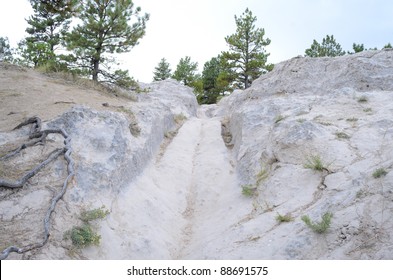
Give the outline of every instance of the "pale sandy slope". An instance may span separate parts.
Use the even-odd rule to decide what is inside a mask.
[[[246,217],[251,210],[250,201],[241,195],[241,190],[238,185],[234,164],[230,157],[230,153],[224,144],[221,135],[221,124],[218,118],[209,119],[204,117],[204,113],[200,112],[200,118],[192,118],[183,125],[161,159],[152,161],[140,177],[131,183],[126,190],[114,199],[110,216],[102,225],[101,231],[102,239],[101,246],[96,248],[89,248],[85,253],[89,258],[116,259],[150,259],[225,258],[220,251],[225,248],[226,252],[236,239],[237,223]]]

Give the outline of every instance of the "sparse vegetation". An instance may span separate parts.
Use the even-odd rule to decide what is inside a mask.
[[[361,198],[366,195],[367,192],[363,189],[359,189],[361,190],[357,191],[356,196],[356,198],[360,199]]]
[[[168,131],[164,133],[164,137],[168,139],[172,139],[177,135],[177,131],[176,130],[174,131]]]
[[[268,177],[268,171],[267,169],[262,167],[261,169],[256,176],[256,184],[257,186]]]
[[[372,108],[366,108],[362,110],[365,112],[372,112]]]
[[[387,175],[388,172],[383,168],[379,168],[375,170],[372,175],[375,179],[382,177]]]
[[[110,212],[103,206],[101,208],[97,208],[92,210],[82,211],[80,219],[86,223],[94,220],[101,219],[105,218]]]
[[[176,114],[174,117],[174,120],[176,124],[180,124],[184,122],[186,119],[187,121],[187,117],[181,113],[180,114]]]
[[[368,102],[368,98],[365,96],[360,96],[362,97],[358,98],[358,102],[360,103],[364,103]]]
[[[242,185],[242,193],[244,196],[251,197],[255,195],[257,190],[257,188],[255,186],[251,185]]]
[[[75,226],[69,231],[65,232],[64,236],[64,240],[71,239],[73,245],[78,248],[82,248],[87,247],[91,245],[99,245],[101,236],[94,231],[90,223],[90,222],[98,219],[102,219],[107,216],[110,212],[103,206],[103,207],[90,210],[82,211],[80,218],[84,223],[80,226]]]
[[[332,213],[328,212],[326,212],[322,217],[322,218],[321,222],[314,222],[306,215],[302,216],[302,221],[311,229],[315,232],[320,234],[326,232],[327,230],[330,226],[332,215],[333,217]]]
[[[276,220],[280,223],[286,222],[290,222],[293,221],[293,216],[292,218],[291,214],[282,215],[278,214],[276,217]]]
[[[343,132],[337,132],[334,134],[338,137],[336,138],[343,139],[349,139],[350,137],[350,136]]]
[[[305,165],[304,166],[305,168],[310,169],[317,171],[322,171],[326,169],[328,168],[324,165],[324,164],[320,156],[318,155],[311,155],[306,159],[307,161]]]
[[[276,124],[280,122],[286,118],[286,117],[280,114],[281,115],[276,116],[274,123],[275,121],[275,125]]]
[[[354,122],[358,121],[358,118],[353,117],[351,118],[347,118],[346,121],[350,122]]]
[[[90,225],[89,224],[85,224],[79,227],[76,226],[72,228],[72,230],[68,233],[73,245],[77,247],[78,248],[83,248],[92,245],[99,245],[101,237],[101,236],[94,232]]]
[[[334,125],[330,122],[322,121],[318,121],[318,123],[324,126],[331,126]]]

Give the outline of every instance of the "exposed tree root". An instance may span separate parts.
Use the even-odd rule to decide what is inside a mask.
[[[62,129],[52,129],[41,131],[41,120],[37,117],[33,117],[23,122],[13,129],[18,129],[28,124],[32,124],[29,135],[29,139],[35,139],[22,145],[17,149],[0,158],[0,161],[14,156],[27,147],[32,146],[40,142],[45,142],[47,135],[52,133],[61,134],[64,138],[64,148],[55,150],[49,155],[47,159],[42,162],[18,180],[12,181],[0,178],[0,187],[13,188],[20,188],[24,186],[29,179],[38,173],[43,168],[62,154],[67,162],[68,175],[65,180],[62,188],[52,199],[43,221],[44,225],[44,235],[43,240],[23,247],[11,246],[3,250],[0,254],[0,260],[6,259],[12,251],[21,254],[44,246],[48,241],[50,234],[50,219],[58,201],[62,198],[66,190],[68,184],[74,175],[74,163],[70,155],[72,151],[70,145],[70,138],[66,132]]]

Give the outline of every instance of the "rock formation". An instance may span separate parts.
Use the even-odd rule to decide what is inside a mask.
[[[43,129],[62,129],[70,135],[73,159],[75,163],[75,176],[52,216],[51,236],[44,247],[20,255],[12,253],[8,258],[57,259],[78,258],[101,259],[393,259],[393,237],[391,231],[393,227],[393,145],[393,50],[388,49],[381,51],[370,51],[334,58],[294,58],[276,65],[273,71],[260,77],[246,91],[237,91],[221,100],[218,105],[198,107],[191,89],[170,80],[141,86],[145,91],[133,95],[133,101],[120,96],[115,98],[89,89],[72,86],[31,71],[0,68],[0,91],[3,96],[0,120],[0,153],[8,152],[29,136],[29,129],[10,130],[26,117],[42,113]],[[59,158],[35,176],[19,191],[0,188],[1,250],[12,244],[26,245],[43,236],[42,219],[52,197],[66,176],[66,163]],[[80,224],[80,211],[104,206],[111,212],[104,220],[94,225],[101,238],[100,245],[75,249],[63,234],[73,226]],[[17,177],[61,144],[62,138],[53,134],[46,142],[27,149],[15,158],[0,163],[0,178]]]

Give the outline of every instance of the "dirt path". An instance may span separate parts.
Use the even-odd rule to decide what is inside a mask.
[[[228,245],[222,237],[224,231],[228,237],[228,230],[233,230],[233,225],[249,212],[249,202],[242,197],[229,153],[221,137],[221,124],[218,118],[207,119],[201,111],[201,118],[192,118],[185,123],[171,143],[158,163],[154,160],[146,169],[113,204],[110,217],[101,229],[102,243],[100,248],[92,248],[87,251],[88,257],[107,259],[155,259],[220,258],[219,249]]]

